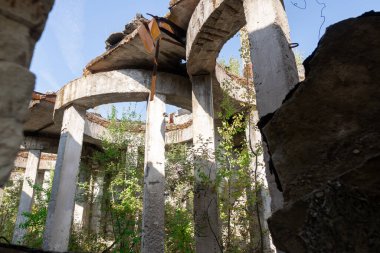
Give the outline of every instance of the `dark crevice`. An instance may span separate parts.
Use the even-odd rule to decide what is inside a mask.
[[[274,175],[276,184],[279,191],[282,192],[283,192],[283,190],[281,182],[276,169],[273,162],[272,157],[272,155],[270,149],[269,144],[267,140],[266,136],[263,131],[263,128],[270,122],[273,117],[275,113],[275,112],[271,113],[270,113],[262,117],[261,118],[257,125],[261,133],[262,139],[262,141],[266,143],[268,152],[269,158],[268,164],[270,173],[273,175]]]

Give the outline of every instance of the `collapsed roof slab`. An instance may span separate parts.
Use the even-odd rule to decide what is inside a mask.
[[[153,70],[154,61],[154,52],[148,52],[144,46],[144,30],[146,29],[145,24],[141,23],[134,31],[123,39],[113,48],[107,51],[90,62],[85,68],[84,73],[95,73],[120,69],[125,69],[129,68],[134,69],[144,69]],[[164,33],[162,33],[163,37],[160,47],[160,54],[158,60],[158,70],[160,71],[186,75],[186,69],[185,65],[180,63],[186,58],[185,45],[181,45],[171,37]],[[180,0],[171,2],[170,12],[164,17],[168,20],[172,22],[185,31],[186,31],[192,14],[199,0]]]

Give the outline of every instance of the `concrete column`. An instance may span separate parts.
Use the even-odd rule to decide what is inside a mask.
[[[51,181],[51,171],[49,170],[45,170],[44,173],[42,187],[45,192],[47,192],[49,189]],[[47,197],[45,193],[43,196],[44,199],[47,199]]]
[[[79,168],[82,146],[85,121],[85,109],[74,106],[70,106],[65,110],[63,118],[61,134],[58,151],[51,194],[43,240],[43,249],[54,251],[67,251],[73,214],[74,204]]]
[[[269,185],[266,174],[271,174],[267,170],[267,163],[265,163],[264,158],[265,154],[261,154],[257,157],[257,161],[255,158],[251,163],[253,167],[252,170],[256,172],[256,184],[260,184],[261,188],[257,195],[257,199],[260,203],[258,216],[261,223],[261,227],[262,231],[257,231],[263,233],[263,248],[265,253],[269,253],[276,252],[276,249],[272,241],[271,235],[269,231],[267,220],[272,214],[271,204],[278,205],[283,203],[282,193],[277,190],[281,195],[275,197],[276,202],[271,200],[271,196],[269,193]],[[262,142],[261,132],[255,127],[258,121],[258,115],[257,111],[252,111],[250,117],[250,123],[246,132],[249,141],[252,148],[255,153],[257,149],[259,149]],[[277,189],[275,184],[270,187]],[[282,201],[278,204],[278,200]]]
[[[102,203],[103,192],[104,178],[104,173],[103,173],[99,171],[94,175],[93,176],[93,186],[92,197],[91,218],[90,225],[91,231],[92,231],[97,234],[100,232],[101,223],[101,219],[102,211],[101,213]]]
[[[276,111],[281,105],[286,96],[289,92],[298,82],[298,75],[296,63],[294,55],[289,46],[290,40],[290,34],[286,14],[281,0],[244,0],[245,15],[247,22],[246,26],[249,34],[251,57],[253,68],[257,107],[260,119]],[[283,204],[283,197],[275,182],[274,174],[267,172],[269,187],[272,199],[272,212],[282,208]],[[265,161],[267,165],[269,161],[269,154],[265,143],[263,143]]]
[[[20,228],[20,225],[26,221],[26,217],[22,214],[25,212],[30,212],[32,205],[34,193],[33,184],[34,186],[37,176],[38,168],[40,160],[41,152],[40,150],[30,150],[28,154],[28,158],[24,176],[23,184],[22,189],[16,221],[13,236],[12,243],[17,244],[22,244],[23,238],[27,232],[26,229]]]
[[[216,176],[216,171],[214,151],[215,151],[213,96],[212,85],[212,78],[210,74],[199,76],[192,76],[192,98],[193,120],[193,128],[194,160],[195,178],[194,201],[194,212],[196,251],[198,253],[208,253],[221,252],[221,246],[217,200],[217,190],[214,184]]]
[[[254,74],[254,81],[256,93],[257,105],[260,118],[270,113],[272,113],[280,107],[285,97],[288,93],[298,82],[298,73],[295,58],[293,53],[289,46],[290,40],[290,34],[286,14],[283,6],[280,0],[244,0],[245,17],[247,22],[246,26],[249,34],[250,48]]]
[[[0,204],[1,206],[4,194],[4,187],[0,187]]]
[[[146,130],[145,137],[145,151],[144,174],[144,188],[143,211],[143,218],[142,249],[142,253],[164,253],[164,237],[165,233],[164,226],[164,212],[165,200],[164,196],[165,178],[165,120],[164,116],[165,110],[165,96],[158,94],[156,94],[153,101],[148,101]]]
[[[86,198],[83,197],[84,193],[84,189],[80,187],[77,187],[74,207],[73,220],[73,224],[74,228],[79,230],[88,228],[88,215],[90,207],[89,204],[90,200]],[[90,189],[92,185],[92,183],[91,178],[87,169],[81,169],[79,172],[78,178],[77,182],[82,184],[85,183],[89,183]]]

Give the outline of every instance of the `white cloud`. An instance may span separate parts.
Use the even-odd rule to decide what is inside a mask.
[[[85,63],[83,50],[85,42],[84,36],[85,26],[85,21],[84,17],[85,11],[85,0],[57,0],[51,17],[51,23],[54,34],[57,39],[59,47],[68,67],[73,74],[80,74],[83,68]]]

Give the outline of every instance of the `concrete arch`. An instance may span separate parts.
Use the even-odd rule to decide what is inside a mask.
[[[246,22],[244,14],[243,1],[241,0],[201,0],[197,6],[192,16],[187,34],[187,48],[186,53],[188,72],[191,75],[196,75],[208,73],[212,73],[215,68],[216,59],[225,42],[235,34],[244,26]]]
[[[55,112],[54,119],[59,120],[62,116],[63,110],[68,106],[74,104],[87,109],[103,104],[121,102],[133,102],[147,101],[150,91],[152,71],[133,69],[125,69],[98,73],[79,78],[70,82],[58,91],[55,106]],[[175,105],[185,109],[191,110],[191,84],[188,78],[178,75],[160,72],[157,76],[157,80],[156,93],[165,95],[167,99],[167,103]]]

